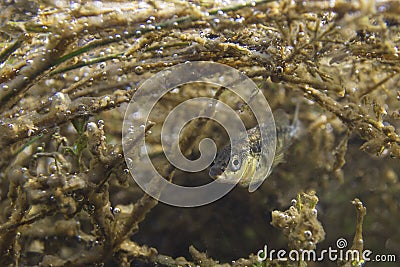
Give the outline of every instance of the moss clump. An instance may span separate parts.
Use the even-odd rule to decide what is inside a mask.
[[[316,244],[324,240],[325,236],[325,232],[321,224],[317,219],[317,211],[316,207],[318,199],[313,192],[309,194],[300,194],[297,200],[293,200],[292,206],[286,212],[274,211],[272,213],[272,225],[282,230],[285,236],[287,236],[289,240],[289,246],[291,249],[302,250],[312,250],[316,248]]]
[[[265,222],[269,210],[280,209],[300,192],[317,191],[320,197],[319,217],[327,234],[325,244],[333,243],[339,236],[353,233],[354,217],[342,215],[351,212],[347,206],[349,200],[359,197],[370,210],[363,229],[367,247],[377,253],[399,255],[400,237],[398,225],[400,154],[400,124],[399,61],[400,11],[396,1],[273,1],[269,0],[220,2],[200,1],[55,1],[1,1],[0,33],[0,266],[14,266],[163,265],[167,266],[204,265],[248,266],[258,262],[252,254],[266,243],[286,246],[285,234],[289,239],[289,246],[296,249],[312,248],[323,239],[323,230],[314,215],[315,196],[301,195],[294,206],[284,213],[273,212],[273,224],[284,229],[282,234]],[[183,62],[197,60],[215,61],[241,70],[258,84],[273,109],[283,108],[290,115],[300,101],[302,133],[287,154],[287,163],[279,166],[258,191],[250,195],[238,187],[221,201],[200,209],[184,211],[159,204],[133,183],[122,153],[121,133],[124,110],[140,84],[154,73]],[[221,89],[204,86],[200,90],[190,86],[164,96],[145,127],[149,146],[153,148],[153,160],[164,177],[178,183],[189,175],[176,169],[161,157],[159,133],[166,114],[175,106],[189,98],[207,96],[222,100],[235,109],[248,126],[255,124],[245,105],[232,94]],[[200,120],[189,125],[182,137],[182,149],[189,158],[196,158],[200,137],[211,136],[221,147],[225,139],[223,129]],[[190,184],[209,181],[205,171],[190,177]],[[286,216],[290,217],[288,222],[280,220]],[[275,267],[286,263],[273,262]]]

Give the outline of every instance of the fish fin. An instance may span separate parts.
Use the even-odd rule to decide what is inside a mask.
[[[277,149],[274,156],[274,160],[272,166],[273,167],[277,166],[278,164],[286,162],[284,156],[285,156],[285,152],[290,145],[289,143],[289,145],[277,147]]]

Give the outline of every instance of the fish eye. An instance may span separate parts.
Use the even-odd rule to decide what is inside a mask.
[[[231,162],[231,169],[234,171],[236,171],[240,169],[241,165],[241,160],[239,156],[237,155],[233,155]]]

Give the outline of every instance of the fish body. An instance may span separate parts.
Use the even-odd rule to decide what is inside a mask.
[[[249,186],[250,183],[263,181],[271,172],[273,168],[284,161],[284,154],[290,146],[294,137],[299,130],[298,113],[298,106],[292,124],[290,124],[286,114],[282,109],[274,113],[274,117],[276,129],[272,131],[262,125],[247,130],[248,144],[245,139],[234,142],[234,145],[238,147],[240,152],[231,156],[231,145],[229,144],[224,147],[221,152],[217,154],[213,165],[210,169],[209,174],[212,178],[221,182],[234,183],[238,181],[232,177],[241,177],[238,184],[245,187]],[[268,172],[258,172],[264,175],[257,175],[255,171],[259,168],[267,168],[265,163],[266,159],[261,155],[262,149],[262,142],[261,131],[265,134],[266,140],[271,140],[272,134],[276,134],[276,144],[275,153],[271,168]],[[270,149],[269,144],[267,144],[267,148]]]

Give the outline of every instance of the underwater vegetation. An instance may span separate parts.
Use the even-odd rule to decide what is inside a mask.
[[[400,2],[383,0],[335,1],[260,0],[250,1],[123,1],[34,1],[2,0],[0,15],[0,266],[361,266],[397,266],[400,259],[400,231],[398,225],[400,205],[400,53]],[[276,167],[260,189],[250,194],[245,188],[237,187],[225,197],[204,207],[185,209],[164,205],[146,194],[136,185],[125,162],[121,137],[125,109],[142,82],[161,70],[188,61],[211,61],[225,64],[241,71],[259,86],[273,110],[282,109],[291,117],[299,104],[299,131],[285,155],[285,161]],[[195,185],[210,182],[209,169],[192,175],[176,169],[165,159],[160,148],[160,130],[169,110],[188,99],[205,96],[223,101],[236,111],[249,129],[257,124],[245,103],[228,90],[201,84],[197,86],[185,85],[163,96],[155,107],[145,128],[153,163],[164,177],[178,184]],[[334,261],[281,261],[274,259],[258,262],[257,254],[266,244],[273,249],[314,250],[335,246],[340,237],[350,242],[345,248],[393,256],[392,262]],[[198,144],[202,138],[211,137],[220,149],[226,145],[226,133],[218,124],[199,119],[188,124],[181,135],[181,149],[187,158],[198,158]]]

